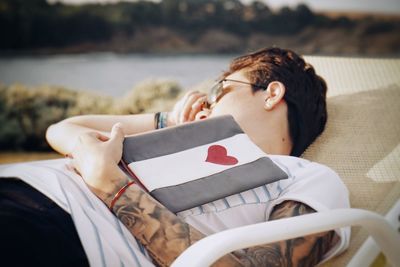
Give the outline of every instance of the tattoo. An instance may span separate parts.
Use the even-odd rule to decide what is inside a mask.
[[[138,187],[134,185],[129,187],[115,204],[113,210],[116,215],[136,238],[145,246],[149,253],[159,266],[168,266],[185,250],[194,243],[204,237],[204,235],[183,221]],[[216,262],[214,266],[242,266],[233,255],[227,255]]]
[[[136,185],[131,185],[116,202],[113,210],[115,214],[135,237],[144,245],[158,266],[170,266],[177,257],[192,244],[205,236],[200,232],[183,221]],[[338,240],[337,234],[331,231],[274,243],[257,246],[234,252],[223,257],[213,264],[214,267],[256,266],[313,266],[320,262],[323,256]],[[269,219],[273,220],[316,212],[302,203],[291,201],[285,201],[274,208]],[[109,195],[102,198],[106,203],[110,203],[113,195]],[[116,184],[116,189],[121,186]]]
[[[325,232],[275,243],[258,246],[239,251],[235,251],[234,253],[241,261],[246,266],[315,266],[321,261],[323,256],[339,239],[333,230],[328,232]],[[286,201],[275,207],[271,214],[270,219],[273,220],[316,212],[313,209],[304,204],[293,201]]]

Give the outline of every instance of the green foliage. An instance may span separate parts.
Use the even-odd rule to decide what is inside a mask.
[[[397,26],[387,21],[383,21],[379,22],[376,22],[368,23],[365,28],[364,33],[364,34],[369,35],[377,34],[380,33],[384,33],[394,31],[396,31],[400,29],[400,22]]]
[[[165,110],[171,110],[177,98],[181,93],[182,89],[177,83],[172,81],[154,80],[147,80],[149,81],[144,81],[136,86],[120,100],[115,112],[122,114],[131,114],[147,112],[153,112]]]
[[[292,9],[286,7],[277,12],[273,12],[267,5],[260,1],[252,2],[246,5],[237,0],[165,0],[158,2],[147,1],[121,2],[110,4],[99,4],[67,5],[58,3],[50,4],[45,0],[0,0],[0,29],[3,38],[0,44],[0,49],[10,49],[15,50],[48,47],[59,47],[94,42],[98,43],[111,41],[115,36],[132,36],[137,30],[141,30],[151,27],[166,27],[182,34],[190,40],[196,40],[197,36],[212,30],[222,30],[241,37],[256,33],[287,35],[294,34],[309,26],[320,27],[346,27],[348,21],[338,21],[325,16],[316,16],[306,5],[302,4]]]
[[[58,87],[43,86],[35,88],[29,88],[24,85],[16,84],[9,86],[0,85],[0,150],[50,150],[45,140],[45,133],[47,128],[52,124],[71,116],[87,114],[127,114],[165,110],[169,110],[182,90],[175,82],[167,81],[147,81],[138,85],[122,99],[117,99],[88,92],[80,92]]]

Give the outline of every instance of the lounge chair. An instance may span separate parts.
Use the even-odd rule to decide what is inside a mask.
[[[399,233],[395,231],[399,226],[398,217],[400,213],[400,94],[400,59],[373,59],[351,58],[307,57],[321,75],[326,78],[329,89],[328,111],[329,117],[326,130],[310,148],[304,153],[303,157],[329,166],[337,171],[349,188],[352,207],[360,210],[338,210],[307,215],[228,230],[208,237],[200,241],[184,252],[175,262],[173,266],[196,266],[193,259],[197,259],[197,266],[206,266],[226,253],[235,249],[302,235],[316,231],[322,231],[346,225],[362,224],[366,229],[353,228],[349,249],[341,255],[325,263],[324,266],[369,266],[380,252],[372,240],[366,241],[368,234],[365,229],[371,231],[381,248],[387,255],[394,266],[400,266],[399,254],[400,240]],[[395,227],[391,226],[382,217],[397,203],[397,210],[391,215],[389,220]],[[44,161],[36,165],[45,165]],[[374,211],[382,216],[370,212]]]
[[[330,166],[339,174],[349,189],[351,204],[354,209],[334,211],[297,217],[229,230],[210,236],[193,245],[175,261],[174,266],[197,266],[207,266],[216,259],[232,250],[285,239],[306,234],[335,228],[345,225],[363,225],[362,229],[353,226],[349,249],[345,253],[323,264],[323,266],[387,266],[391,261],[391,266],[400,266],[400,114],[400,59],[375,59],[353,58],[323,57],[310,56],[306,58],[326,80],[328,85],[328,123],[325,131],[303,155],[302,157]],[[379,245],[378,247],[370,236],[366,242],[368,234],[372,234]],[[386,221],[382,218],[393,208]],[[198,259],[198,265],[194,264],[193,259]],[[383,257],[380,250],[388,257]]]

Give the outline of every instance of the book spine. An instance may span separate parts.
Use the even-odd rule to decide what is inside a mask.
[[[146,192],[150,192],[147,189],[140,180],[135,174],[131,168],[130,169],[128,165],[122,158],[121,163],[121,164],[124,170],[128,173],[132,180]]]

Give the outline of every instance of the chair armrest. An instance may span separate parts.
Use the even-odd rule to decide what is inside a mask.
[[[380,215],[369,211],[358,209],[339,209],[270,221],[231,229],[216,233],[205,238],[195,243],[185,251],[176,259],[172,265],[174,267],[184,267],[188,266],[197,267],[209,266],[221,257],[233,251],[258,245],[270,243],[294,238],[331,230],[347,226],[360,226],[366,229],[376,242],[391,264],[400,262],[400,254],[397,250],[400,246],[400,239],[397,233],[389,223]]]

